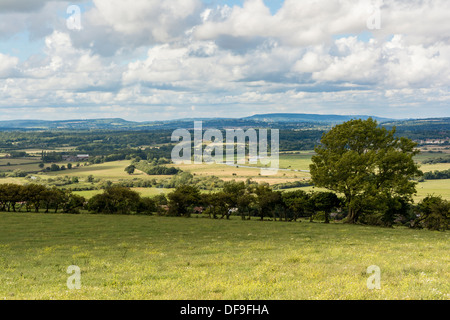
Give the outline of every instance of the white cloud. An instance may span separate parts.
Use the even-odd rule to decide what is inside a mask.
[[[0,53],[0,78],[6,78],[10,77],[15,73],[17,72],[17,66],[20,60],[16,57],[14,57]]]
[[[200,21],[199,15],[201,6],[201,2],[197,0],[135,0],[132,3],[120,0],[93,0],[96,7],[91,13],[90,20],[92,24],[105,25],[110,27],[116,31],[125,35],[135,37],[146,38],[150,41],[163,42],[170,41],[183,35],[187,28],[196,22]]]
[[[258,37],[271,37],[283,44],[293,46],[303,46],[323,43],[330,40],[333,34],[338,34],[363,31],[366,27],[366,21],[369,16],[366,10],[369,6],[367,1],[361,1],[357,2],[348,0],[333,1],[329,0],[323,1],[306,0],[302,1],[292,0],[285,0],[284,4],[278,12],[272,16],[269,9],[262,0],[245,0],[243,8],[235,7],[231,10],[226,11],[225,16],[209,14],[206,22],[196,28],[195,34],[198,39],[213,39],[224,35],[247,38]]]
[[[408,104],[417,114],[424,108],[445,114],[450,97],[447,93],[450,82],[450,2],[441,0],[385,0],[381,10],[381,29],[369,31],[366,24],[373,1],[329,0],[286,0],[276,14],[272,14],[262,0],[245,0],[243,7],[209,6],[199,0],[127,1],[93,0],[93,7],[88,7],[82,15],[82,31],[67,30],[64,17],[58,15],[69,3],[61,2],[39,1],[34,9],[25,10],[18,1],[13,12],[0,11],[0,36],[9,36],[28,29],[27,21],[36,27],[33,36],[45,39],[41,54],[22,62],[10,53],[0,53],[0,108],[35,108],[46,114],[57,108],[71,108],[71,113],[102,114],[123,114],[133,118],[134,107],[150,117],[163,117],[198,115],[235,116],[279,110],[286,112],[316,112],[351,113],[363,111],[391,114],[404,113]],[[99,109],[87,111],[87,106]]]

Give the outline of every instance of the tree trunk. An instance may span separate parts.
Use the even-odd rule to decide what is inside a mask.
[[[327,225],[330,221],[329,220],[329,213],[327,212],[325,212],[325,222]]]
[[[355,224],[357,221],[357,215],[356,211],[352,208],[350,207],[349,209],[349,213],[347,219],[346,218],[346,223],[353,224]]]

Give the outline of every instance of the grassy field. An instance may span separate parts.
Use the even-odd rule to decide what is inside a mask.
[[[0,166],[18,165],[34,164],[35,163],[39,164],[40,160],[39,158],[2,158],[4,159],[0,159]]]
[[[450,200],[450,179],[443,179],[441,180],[431,180],[419,183],[417,187],[417,194],[414,199],[417,201],[419,201],[428,195],[439,195],[445,199]]]
[[[138,192],[141,196],[146,197],[152,197],[162,193],[166,194],[170,192],[174,190],[173,189],[153,188],[130,188],[133,190]],[[95,195],[100,194],[104,192],[104,190],[88,190],[86,191],[74,191],[74,193],[82,196],[86,198],[87,199],[89,199]]]
[[[0,299],[255,299],[450,299],[450,276],[449,263],[450,237],[448,232],[431,232],[426,230],[388,229],[340,224],[265,222],[254,221],[197,219],[138,216],[74,215],[17,213],[0,213]],[[69,290],[66,285],[69,275],[65,272],[70,264],[81,268],[81,290]],[[372,264],[381,268],[381,290],[369,290],[366,284],[369,276],[366,271]]]
[[[40,170],[39,166],[39,162],[40,162],[39,158],[2,158],[4,159],[0,159],[0,172],[11,172],[15,170],[21,170],[27,172],[36,172]]]

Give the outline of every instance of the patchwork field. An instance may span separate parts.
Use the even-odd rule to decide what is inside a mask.
[[[282,183],[300,181],[306,181],[310,179],[309,168],[313,151],[303,151],[299,152],[285,153],[280,154],[280,169],[276,175],[268,175],[261,172],[259,165],[239,165],[211,164],[181,164],[175,166],[198,177],[205,177],[216,176],[225,181],[235,180],[242,181],[249,179],[258,182],[266,182],[272,185]],[[171,178],[168,176],[151,176],[137,170],[131,175],[127,174],[123,169],[131,163],[130,159],[90,165],[80,164],[79,168],[74,166],[71,170],[38,173],[34,175],[42,181],[59,177],[79,177],[79,183],[71,186],[80,188],[95,185],[87,182],[87,177],[91,175],[98,180],[116,182],[138,179],[146,180]],[[444,199],[450,199],[450,180],[429,180],[418,184],[418,192],[414,200],[419,201],[429,194],[441,195]],[[34,159],[25,159],[0,159],[0,171],[12,171],[16,169],[38,171],[38,162]],[[415,159],[421,166],[421,170],[425,172],[437,170],[441,171],[450,169],[450,163],[428,164],[421,164],[424,160],[442,157],[443,153],[431,152],[423,152]],[[162,192],[166,193],[172,191],[168,189],[146,188],[133,188],[145,196],[152,196]],[[0,183],[30,183],[24,178],[6,177],[0,179]],[[76,191],[87,198],[101,192],[99,190],[91,190],[87,191]],[[306,187],[302,190],[324,190],[319,188]],[[62,162],[57,165],[68,165]],[[6,165],[8,161],[11,165]]]
[[[337,224],[242,221],[237,217],[230,220],[191,219],[144,216],[66,215],[56,214],[0,213],[0,299],[261,299],[450,299],[449,232],[431,232],[426,230],[392,229]],[[367,267],[377,265],[381,270],[381,290],[367,289]],[[81,290],[69,290],[67,268],[72,265],[78,266],[81,271]]]

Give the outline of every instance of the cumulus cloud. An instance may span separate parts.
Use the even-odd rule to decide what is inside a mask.
[[[75,32],[71,34],[75,45],[80,47],[91,48],[98,53],[105,56],[111,56],[122,50],[133,49],[140,47],[183,40],[188,30],[201,21],[200,15],[202,6],[201,0],[137,0],[132,3],[120,0],[92,0],[95,6],[83,14],[83,28],[89,32]]]
[[[366,22],[369,16],[367,11],[370,6],[370,2],[366,1],[357,2],[348,0],[333,1],[329,0],[324,1],[304,0],[306,1],[287,0],[274,16],[261,0],[246,0],[242,8],[236,6],[229,10],[217,9],[222,14],[208,14],[204,23],[195,29],[195,36],[199,39],[212,39],[227,36],[238,38],[271,37],[286,45],[295,46],[303,46],[322,43],[331,40],[331,35],[354,32],[360,32],[366,28]]]
[[[66,13],[66,9],[70,3],[69,1],[21,1],[0,1],[0,38],[7,39],[21,33],[26,33],[31,41],[44,38],[50,34],[55,30],[59,30],[65,26],[65,20],[61,15]]]
[[[110,26],[117,31],[132,36],[141,36],[145,34],[152,39],[162,42],[169,41],[175,37],[179,37],[186,29],[190,25],[199,21],[198,14],[202,3],[198,0],[139,0],[133,1],[133,4],[120,0],[93,0],[96,7],[96,16],[101,22]]]
[[[358,1],[344,0],[285,0],[277,13],[272,13],[263,0],[244,0],[243,6],[211,5],[200,0],[138,0],[133,2],[97,0],[76,3],[88,4],[82,14],[82,30],[67,29],[65,13],[69,2],[41,0],[27,8],[22,1],[5,1],[0,4],[0,38],[27,31],[31,37],[44,39],[41,52],[22,61],[9,52],[0,53],[0,108],[39,108],[47,115],[56,108],[94,115],[103,114],[133,117],[133,109],[152,118],[162,119],[174,116],[236,116],[273,111],[290,112],[375,113],[390,116],[413,110],[418,114],[424,110],[441,114],[448,111],[450,76],[450,25],[448,21],[450,2],[442,0],[362,0]],[[367,23],[373,15],[380,13],[380,29],[369,29]]]
[[[44,7],[44,5],[53,0],[35,0],[31,1],[27,0],[2,0],[0,3],[0,13],[21,12],[33,12],[38,10]]]
[[[11,77],[16,71],[17,73],[17,66],[19,62],[19,60],[17,57],[13,57],[8,55],[5,55],[0,53],[0,78],[6,78]]]

